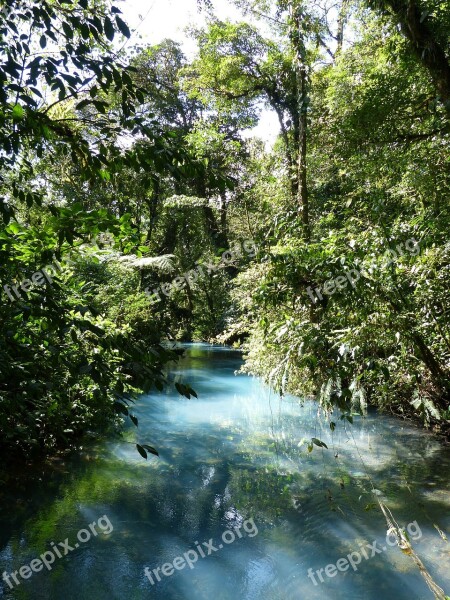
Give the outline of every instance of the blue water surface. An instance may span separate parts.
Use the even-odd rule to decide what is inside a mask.
[[[434,597],[425,580],[429,577],[450,593],[450,493],[450,451],[432,436],[396,419],[371,413],[350,425],[338,420],[334,433],[314,402],[291,397],[280,398],[258,380],[236,372],[243,362],[239,351],[203,344],[188,344],[186,357],[172,370],[171,381],[190,383],[199,396],[187,400],[172,389],[140,397],[134,412],[139,420],[139,428],[128,427],[123,437],[85,450],[80,458],[57,463],[0,497],[0,572],[15,572],[67,538],[72,550],[43,569],[11,585],[3,580],[0,597],[10,600],[138,600],[150,598],[169,600],[426,600]],[[407,529],[416,560],[407,549],[400,549],[392,536],[386,542],[387,524],[379,503],[389,508],[396,523]],[[161,454],[144,460],[136,453],[135,442],[154,445]],[[78,533],[97,523],[96,535],[80,543]],[[308,452],[305,442],[315,437],[329,446]]]

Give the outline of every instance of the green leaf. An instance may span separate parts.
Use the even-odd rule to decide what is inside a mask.
[[[131,37],[131,33],[127,24],[118,16],[116,16],[116,22],[117,26],[120,31],[125,37],[129,38]]]
[[[143,458],[147,460],[148,456],[146,451],[143,446],[139,445],[141,444],[136,444],[136,447],[139,453]]]
[[[389,369],[385,366],[383,365],[381,368],[381,370],[384,376],[387,381],[390,379],[390,374]]]
[[[22,231],[22,227],[16,222],[13,222],[9,224],[6,229],[7,232],[10,233],[16,234]]]
[[[12,112],[12,117],[14,121],[18,121],[23,119],[25,115],[25,111],[24,111],[23,107],[18,104],[17,104],[13,107]]]
[[[115,33],[114,27],[112,21],[107,15],[104,22],[104,29],[106,36],[108,40],[113,41]]]
[[[76,110],[80,110],[84,108],[92,103],[92,101],[88,99],[84,99],[75,106]]]
[[[143,445],[143,449],[144,448],[149,452],[154,455],[159,456],[159,454],[155,448],[151,446],[147,445]]]
[[[114,405],[116,412],[122,414],[126,416],[129,416],[129,412],[127,407],[123,404],[120,402],[116,402]]]
[[[73,29],[72,28],[67,22],[63,22],[62,25],[63,30],[66,37],[66,38],[70,40],[73,39],[74,33]]]
[[[99,101],[93,100],[92,103],[101,114],[106,114],[106,108],[108,105],[107,103],[103,101]]]
[[[177,383],[175,383],[175,386],[178,392],[185,397],[189,399],[191,398],[190,388],[187,386],[183,384]]]
[[[311,441],[314,444],[319,447],[322,447],[328,449],[328,447],[325,443],[320,440],[316,438],[312,438]]]

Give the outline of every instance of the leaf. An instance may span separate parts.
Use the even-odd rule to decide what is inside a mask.
[[[23,107],[18,104],[17,104],[13,107],[12,112],[12,119],[16,121],[21,120],[24,118],[25,114]]]
[[[178,392],[182,395],[188,399],[192,398],[191,397],[191,389],[187,386],[183,384],[177,383],[175,383],[175,386]]]
[[[34,94],[41,98],[43,98],[41,91],[34,87],[30,86],[29,88],[33,93]]]
[[[84,320],[79,323],[81,329],[90,331],[99,337],[104,337],[105,335],[105,331],[99,327],[87,320]]]
[[[108,40],[113,41],[115,33],[114,27],[112,22],[110,18],[106,15],[104,23],[104,28],[105,34],[108,39]]]
[[[22,231],[22,227],[16,222],[11,222],[6,229],[7,232],[10,233],[16,234]]]
[[[188,387],[188,392],[193,396],[198,399],[198,396],[196,392],[189,386]]]
[[[108,105],[107,103],[103,101],[93,100],[92,103],[101,114],[105,114],[106,112],[106,108]]]
[[[316,438],[312,438],[311,441],[314,444],[319,447],[322,447],[328,449],[328,447],[325,443],[320,440]]]
[[[139,445],[141,444],[136,444],[136,447],[139,453],[143,458],[147,460],[148,456],[146,451],[143,446]]]
[[[127,416],[129,415],[129,412],[126,406],[120,402],[116,402],[114,405],[116,412]]]
[[[85,99],[80,102],[75,106],[76,110],[80,110],[84,108],[92,103],[92,101],[88,99]]]
[[[340,417],[341,420],[346,420],[351,424],[353,424],[353,417],[351,415],[347,414],[342,414]]]
[[[120,31],[125,37],[129,38],[131,37],[131,33],[127,24],[118,16],[116,16],[116,22],[117,26]]]
[[[143,445],[143,449],[144,448],[149,452],[154,455],[159,456],[159,454],[155,448],[151,446],[147,445]]]
[[[130,416],[129,414],[131,420],[136,427],[138,427],[138,421],[137,417],[134,417],[136,416],[130,414]]]
[[[72,28],[67,22],[63,22],[62,25],[63,30],[66,37],[66,38],[70,40],[73,39],[74,33],[73,29]]]
[[[389,369],[385,366],[383,365],[381,368],[381,370],[384,376],[387,381],[390,379],[390,374]]]

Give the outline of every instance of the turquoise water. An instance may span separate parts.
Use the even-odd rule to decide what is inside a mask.
[[[17,571],[18,584],[3,582],[2,599],[45,600],[137,600],[150,598],[170,600],[313,600],[317,599],[424,600],[434,598],[412,557],[386,542],[386,521],[378,507],[378,498],[387,505],[402,528],[408,525],[413,548],[436,583],[450,593],[450,504],[450,451],[428,434],[392,418],[370,414],[364,419],[356,417],[354,426],[338,423],[334,434],[312,401],[302,405],[297,398],[279,398],[256,379],[234,374],[242,362],[238,351],[201,344],[190,344],[187,355],[172,374],[172,380],[189,382],[200,397],[188,400],[172,392],[143,396],[136,405],[140,428],[128,428],[124,437],[85,451],[78,460],[62,461],[24,478],[14,489],[3,476],[0,500],[0,571],[9,574]],[[71,550],[47,567],[19,570],[59,543],[62,555],[66,538]],[[135,452],[135,442],[155,445],[161,454],[146,461]],[[300,441],[313,437],[323,440],[329,449],[314,448],[311,454]],[[94,536],[89,524],[97,524]]]

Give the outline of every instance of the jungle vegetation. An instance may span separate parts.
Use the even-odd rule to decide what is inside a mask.
[[[137,394],[165,387],[167,367],[181,354],[171,341],[204,340],[243,346],[246,371],[270,382],[278,392],[317,398],[323,409],[351,422],[353,414],[371,405],[446,433],[450,422],[449,238],[450,210],[450,4],[440,0],[231,0],[242,10],[242,21],[218,21],[212,2],[199,2],[208,25],[189,31],[198,46],[195,58],[187,58],[178,42],[168,39],[152,47],[135,42],[119,8],[106,0],[5,0],[0,11],[0,448],[5,455],[37,456],[73,447],[88,433],[99,433],[132,416],[132,403]],[[280,133],[272,146],[250,134],[265,107],[277,115]],[[178,385],[180,394],[195,395],[188,382]],[[157,450],[139,447],[142,456]]]

